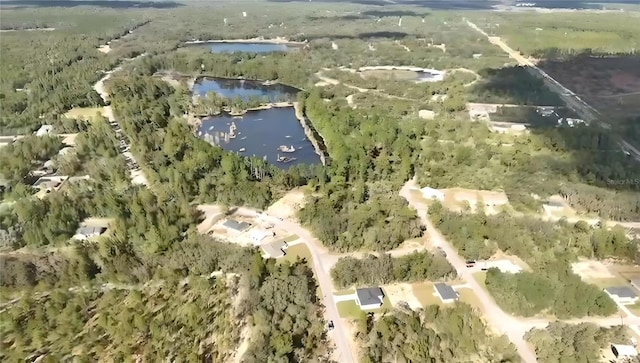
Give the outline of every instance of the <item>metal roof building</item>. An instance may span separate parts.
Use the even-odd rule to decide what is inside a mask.
[[[459,299],[459,294],[450,286],[444,283],[436,283],[434,286],[436,292],[442,301],[447,303],[455,301]]]

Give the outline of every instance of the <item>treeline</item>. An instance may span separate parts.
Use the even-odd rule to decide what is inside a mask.
[[[484,324],[469,305],[458,303],[447,308],[436,305],[430,305],[420,312],[408,311],[395,311],[378,319],[364,318],[359,322],[357,337],[363,343],[361,362],[370,363],[396,362],[400,363],[419,362],[494,362],[515,363],[521,361],[514,347],[506,336],[495,336],[488,333]]]
[[[429,208],[429,214],[439,230],[453,243],[465,258],[474,259],[485,259],[493,255],[497,249],[520,257],[533,267],[543,267],[559,258],[566,261],[579,256],[602,259],[609,258],[617,258],[627,261],[636,261],[638,240],[628,239],[625,228],[615,227],[610,229],[592,227],[582,220],[572,225],[561,221],[555,223],[529,217],[511,217],[504,213],[491,216],[480,214],[465,214],[448,211],[437,203]]]
[[[525,339],[535,346],[537,360],[542,363],[563,362],[568,361],[589,363],[601,361],[601,353],[603,349],[609,349],[611,343],[627,344],[629,337],[627,329],[623,325],[605,328],[592,323],[568,324],[561,322],[552,322],[544,329],[534,329],[526,333]],[[638,362],[636,358],[633,362]]]
[[[550,272],[543,274],[538,271],[534,272],[520,272],[515,274],[503,273],[494,268],[488,270],[485,283],[487,288],[501,308],[510,313],[522,316],[531,316],[544,312],[550,313],[561,319],[573,317],[592,316],[607,316],[615,313],[617,309],[616,305],[602,289],[584,282],[567,268],[547,266]]]
[[[340,288],[360,287],[368,285],[379,285],[397,282],[414,282],[426,280],[439,280],[456,276],[456,271],[448,262],[445,257],[434,255],[429,252],[416,252],[411,254],[394,258],[387,254],[383,254],[379,256],[371,255],[361,259],[350,257],[341,258],[331,270],[331,275],[336,285]]]

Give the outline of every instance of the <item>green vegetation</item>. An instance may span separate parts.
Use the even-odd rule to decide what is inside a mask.
[[[515,274],[503,273],[493,267],[487,271],[485,283],[488,290],[503,309],[511,313],[524,316],[530,316],[543,312],[548,312],[560,318],[568,318],[576,316],[610,315],[616,312],[616,305],[601,288],[583,282],[580,277],[566,270],[554,271],[543,275],[539,272],[520,272]]]
[[[232,355],[238,334],[231,311],[231,287],[225,286],[224,279],[218,281],[192,277],[187,284],[176,281],[164,281],[155,285],[100,291],[54,291],[40,297],[32,295],[23,298],[11,308],[0,313],[3,323],[0,328],[3,338],[0,356],[3,360],[17,361],[42,356],[46,359],[59,361],[73,357],[77,359],[111,359],[123,362],[135,354],[155,360],[173,357],[189,360],[210,359],[216,361],[224,360]],[[189,331],[189,336],[180,332]]]
[[[535,329],[527,333],[525,339],[536,347],[537,360],[542,363],[567,361],[584,362],[601,362],[601,349],[607,349],[613,343],[624,343],[623,340],[628,336],[626,328],[622,326],[615,326],[611,328],[605,328],[589,323],[584,323],[573,325],[560,322],[553,322],[545,329]]]
[[[356,287],[384,284],[396,282],[416,282],[424,280],[438,280],[450,277],[455,277],[456,272],[446,259],[440,255],[434,255],[429,252],[417,252],[405,256],[394,258],[387,254],[383,254],[379,257],[370,255],[362,259],[347,257],[341,258],[331,270],[332,277],[336,285],[341,288]]]
[[[638,241],[628,239],[624,229],[617,227],[610,230],[591,227],[584,222],[579,222],[573,225],[561,222],[553,223],[525,217],[515,218],[502,214],[491,216],[480,214],[474,215],[448,212],[437,203],[430,208],[430,215],[439,229],[458,249],[463,257],[471,259],[487,259],[499,249],[507,253],[519,256],[532,268],[534,272],[521,272],[517,274],[505,274],[492,269],[487,272],[485,284],[500,306],[511,313],[528,316],[543,312],[549,312],[561,318],[590,315],[609,315],[616,311],[615,305],[600,288],[584,282],[570,270],[569,263],[579,256],[604,259],[614,257],[629,261],[635,261]]]
[[[506,336],[496,337],[488,335],[483,323],[470,306],[458,302],[453,307],[443,308],[436,305],[427,306],[422,312],[411,312],[395,311],[376,320],[369,318],[362,318],[359,323],[357,335],[363,343],[363,353],[362,362],[387,362],[391,361],[406,362],[428,362],[432,361],[453,362],[486,361],[497,362],[519,362],[520,358]]]

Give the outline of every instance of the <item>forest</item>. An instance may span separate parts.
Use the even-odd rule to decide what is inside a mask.
[[[428,252],[417,252],[405,256],[393,258],[388,254],[383,254],[379,256],[369,255],[364,258],[342,257],[331,270],[331,275],[336,285],[342,289],[375,285],[382,285],[397,282],[416,282],[426,280],[432,281],[456,277],[456,271],[442,255],[434,255]]]
[[[611,229],[592,227],[582,220],[572,225],[565,222],[553,223],[527,217],[516,218],[503,214],[489,216],[482,214],[466,214],[450,212],[437,204],[429,209],[430,217],[438,228],[456,247],[463,257],[470,259],[487,259],[499,249],[503,252],[521,257],[533,271],[507,274],[494,270],[487,271],[485,284],[501,307],[507,311],[520,315],[531,316],[546,310],[562,318],[592,315],[609,315],[616,311],[616,306],[600,288],[586,283],[571,271],[569,264],[580,256],[599,259],[614,258],[624,261],[636,261],[638,241],[627,238],[625,229],[618,227]]]
[[[437,305],[430,305],[420,312],[397,310],[378,319],[362,318],[358,323],[357,337],[363,345],[361,362],[371,363],[396,362],[402,363],[417,362],[494,362],[515,363],[521,361],[515,349],[506,336],[495,336],[488,333],[482,321],[468,304],[457,303],[451,307],[441,307]]]
[[[571,361],[588,363],[601,361],[601,349],[609,349],[611,344],[628,344],[629,334],[624,326],[615,326],[607,329],[591,323],[569,324],[558,322],[553,322],[545,329],[535,329],[530,331],[525,335],[525,339],[535,346],[538,362],[545,363]],[[630,362],[637,362],[636,360]]]

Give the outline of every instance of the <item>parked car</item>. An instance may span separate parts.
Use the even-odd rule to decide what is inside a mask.
[[[330,322],[329,320],[328,326],[328,330],[333,330],[334,328],[334,323],[332,319]]]

